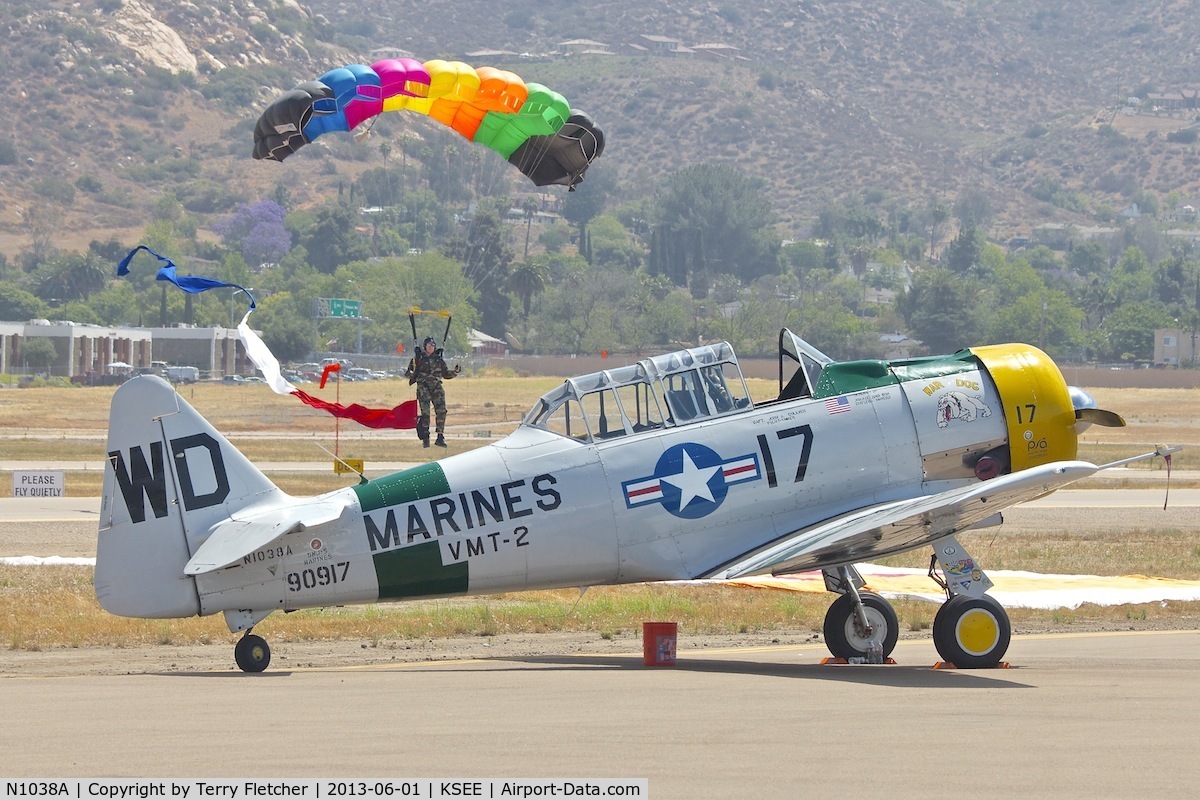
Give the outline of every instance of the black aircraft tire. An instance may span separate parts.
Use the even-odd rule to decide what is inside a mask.
[[[870,641],[856,630],[854,598],[850,595],[844,594],[839,596],[831,605],[825,617],[823,629],[826,646],[834,657],[846,659],[855,658],[865,658]],[[883,627],[882,647],[884,659],[890,656],[896,645],[899,633],[898,617],[890,603],[879,595],[869,592],[859,592],[870,624],[877,629]]]
[[[255,673],[264,671],[270,663],[271,654],[269,646],[263,637],[251,634],[247,634],[238,641],[235,647],[235,660],[239,668],[244,672]]]
[[[937,613],[933,625],[933,637],[935,646],[942,659],[960,668],[972,669],[997,667],[1011,642],[1011,624],[1004,608],[992,597],[985,595],[978,598],[958,595],[945,602]]]

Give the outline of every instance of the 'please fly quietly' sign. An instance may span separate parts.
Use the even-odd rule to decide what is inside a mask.
[[[49,471],[17,470],[12,473],[12,497],[65,497],[64,471]]]

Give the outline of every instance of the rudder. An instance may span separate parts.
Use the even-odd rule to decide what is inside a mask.
[[[111,409],[94,582],[98,602],[109,612],[123,616],[156,618],[193,616],[200,613],[200,603],[194,579],[184,575],[184,566],[210,533],[212,526],[244,507],[281,492],[161,378],[142,375],[123,384],[114,395]]]

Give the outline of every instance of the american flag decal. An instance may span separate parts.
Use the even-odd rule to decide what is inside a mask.
[[[848,399],[844,395],[839,397],[826,399],[824,402],[826,410],[829,414],[837,414],[847,412],[851,410],[851,406]]]

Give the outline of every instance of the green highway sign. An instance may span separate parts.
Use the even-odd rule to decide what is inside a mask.
[[[343,318],[356,319],[361,317],[361,301],[341,298],[318,298],[318,316],[324,318]]]

